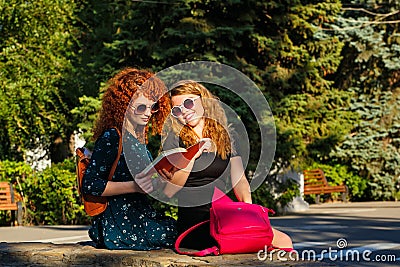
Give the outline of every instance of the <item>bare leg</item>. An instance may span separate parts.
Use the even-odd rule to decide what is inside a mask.
[[[272,241],[272,245],[275,247],[282,248],[293,248],[293,246],[291,238],[286,234],[274,228],[271,229],[273,229],[274,237]]]

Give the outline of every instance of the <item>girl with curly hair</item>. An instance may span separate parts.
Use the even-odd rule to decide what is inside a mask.
[[[147,250],[173,246],[176,236],[175,221],[155,211],[149,202],[145,192],[152,189],[151,178],[140,172],[150,163],[149,153],[146,147],[147,140],[148,124],[151,124],[152,133],[160,133],[164,121],[168,114],[170,103],[169,97],[165,95],[166,91],[166,86],[149,71],[132,68],[125,68],[108,81],[102,100],[102,105],[99,116],[95,124],[94,131],[95,146],[92,154],[91,159],[83,180],[83,192],[90,195],[107,197],[108,205],[104,212],[94,217],[89,233],[90,238],[94,241],[97,247],[112,249],[124,249]],[[120,139],[124,145],[111,182],[107,179],[114,161],[117,157]]]
[[[223,109],[217,98],[203,85],[194,81],[181,81],[173,86],[170,92],[172,107],[171,112],[170,131],[164,133],[163,151],[177,147],[187,147],[196,143],[201,139],[208,140],[209,144],[202,147],[195,157],[185,169],[174,172],[170,182],[164,187],[164,194],[168,197],[176,196],[178,203],[178,219],[177,223],[178,233],[182,233],[191,227],[210,218],[211,201],[215,186],[224,191],[232,187],[237,200],[252,204],[250,186],[245,175],[241,156],[238,150],[238,136],[228,125],[227,118]],[[210,235],[209,225],[205,224],[186,237],[181,244],[184,248],[203,249],[216,245],[215,241]],[[271,245],[290,250],[292,246],[291,238],[284,233],[273,228],[274,237]],[[163,176],[169,177],[165,173]]]

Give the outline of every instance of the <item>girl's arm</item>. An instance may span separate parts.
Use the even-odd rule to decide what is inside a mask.
[[[104,191],[103,192],[101,196],[109,196],[125,194],[138,192],[140,193],[144,193],[144,191],[137,185],[135,181],[115,182],[117,181],[108,181]]]
[[[109,196],[139,192],[143,193],[142,188],[147,188],[146,183],[140,188],[134,181],[123,181],[125,182],[108,181],[109,172],[117,156],[118,151],[119,133],[114,129],[107,129],[96,141],[89,165],[84,177],[82,189],[85,194],[90,194],[96,196]]]
[[[167,174],[169,173],[161,173],[161,175],[165,178],[169,176],[168,181],[163,191],[166,196],[170,198],[175,195],[178,191],[182,189],[186,182],[193,167],[195,160],[199,157],[200,157],[203,152],[209,150],[211,146],[211,139],[207,138],[204,138],[200,140],[205,140],[206,142],[199,150],[189,163],[186,168],[175,171],[172,175],[172,176]]]
[[[237,199],[242,202],[251,203],[252,203],[251,195],[250,186],[245,175],[242,160],[240,156],[235,156],[230,159],[231,170],[230,170],[233,189]]]
[[[166,185],[163,191],[165,195],[169,198],[170,198],[175,195],[178,191],[182,189],[186,182],[193,167],[195,158],[189,162],[188,166],[184,169],[179,170],[175,171],[166,184]],[[163,177],[167,176],[166,172],[165,174],[161,173]]]

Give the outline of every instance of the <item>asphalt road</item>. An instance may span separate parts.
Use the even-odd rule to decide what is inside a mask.
[[[295,257],[306,260],[321,260],[332,263],[337,266],[400,266],[400,202],[365,202],[361,203],[343,203],[311,205],[309,210],[299,213],[271,218],[271,225],[289,234],[293,238],[295,248],[298,253]],[[87,234],[88,226],[40,226],[30,227],[18,226],[16,227],[0,227],[0,242],[42,242],[58,244],[84,242],[90,240]],[[261,252],[259,256],[261,261],[266,255]]]
[[[326,262],[331,262],[338,266],[400,266],[400,202],[364,202],[360,203],[337,203],[331,204],[311,205],[309,210],[300,214],[271,218],[272,225],[290,235],[294,242],[294,246],[297,251],[300,258],[309,260],[316,259]]]

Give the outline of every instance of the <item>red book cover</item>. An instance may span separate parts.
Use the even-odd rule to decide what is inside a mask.
[[[153,169],[159,172],[160,170],[164,169],[171,172],[175,169],[184,169],[189,163],[200,149],[205,143],[205,141],[201,141],[197,143],[185,149],[185,148],[180,147],[165,151],[161,152],[159,156],[150,164],[142,172],[147,173]]]

